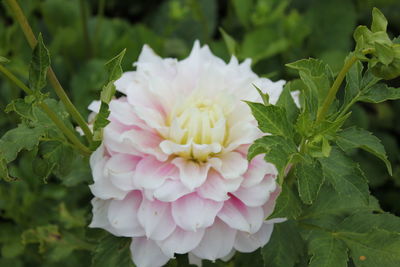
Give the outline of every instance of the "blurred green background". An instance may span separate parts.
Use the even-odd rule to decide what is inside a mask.
[[[87,105],[99,96],[100,89],[105,79],[104,63],[126,47],[127,51],[123,63],[123,70],[133,70],[132,64],[137,58],[143,44],[149,44],[160,56],[183,58],[187,56],[195,40],[208,44],[216,55],[228,61],[230,56],[220,31],[220,27],[236,40],[235,54],[239,59],[252,58],[254,71],[273,80],[295,78],[295,73],[285,68],[285,64],[302,58],[317,57],[330,64],[334,71],[339,71],[345,57],[353,48],[352,32],[358,24],[370,25],[372,6],[381,9],[389,21],[389,31],[393,37],[400,35],[400,0],[338,0],[334,1],[300,0],[159,0],[134,1],[110,0],[106,1],[52,0],[19,0],[36,34],[42,31],[45,42],[51,53],[52,65],[60,81],[80,111],[87,117]],[[81,266],[89,266],[98,241],[104,234],[101,230],[88,230],[86,226],[91,218],[89,201],[91,197],[88,187],[91,177],[87,162],[79,159],[65,159],[65,166],[57,166],[57,175],[48,177],[42,173],[34,153],[24,153],[11,168],[12,174],[20,179],[10,184],[0,180],[0,243],[1,251],[0,266]],[[355,106],[349,123],[364,127],[378,136],[384,144],[394,168],[394,175],[390,178],[381,162],[366,153],[354,152],[352,156],[359,162],[369,180],[372,193],[377,197],[385,210],[400,215],[400,101],[391,101],[374,105],[364,104]],[[0,55],[11,59],[7,67],[23,81],[27,81],[31,51],[18,25],[14,23],[8,9],[2,0],[0,10]],[[0,135],[18,124],[18,116],[2,111],[10,101],[24,95],[20,90],[1,77],[0,82]],[[245,266],[246,261],[238,256],[234,266]],[[392,86],[399,87],[400,83],[399,79],[391,81]],[[186,262],[174,261],[169,264],[175,266]],[[101,260],[94,260],[94,266],[101,266]]]

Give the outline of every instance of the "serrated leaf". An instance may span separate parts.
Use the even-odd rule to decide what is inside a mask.
[[[265,154],[265,160],[275,165],[279,173],[279,176],[282,177],[288,164],[297,152],[297,148],[294,142],[290,140],[280,136],[265,136],[258,139],[250,146],[248,153],[248,159],[250,160],[257,155],[261,154]]]
[[[134,266],[131,259],[129,247],[130,246],[131,238],[117,237],[110,235],[105,236],[99,243],[94,252],[92,259],[92,267],[99,267],[122,266]]]
[[[346,129],[339,133],[337,137],[336,141],[339,147],[345,151],[356,148],[360,148],[374,155],[382,160],[386,165],[388,171],[391,176],[392,174],[392,170],[391,165],[387,157],[386,152],[383,145],[381,144],[380,140],[371,133],[361,128],[353,127]]]
[[[324,181],[324,176],[322,170],[321,164],[317,161],[308,162],[304,161],[299,163],[295,166],[294,173],[297,179],[298,188],[300,197],[305,204],[312,204],[316,198],[321,187]]]
[[[288,221],[283,223],[275,224],[273,232],[269,241],[261,250],[265,263],[264,266],[269,267],[293,267],[298,262],[300,257],[303,256],[304,242],[299,234],[299,230],[297,226],[294,221]]]
[[[375,44],[375,52],[380,62],[385,65],[389,65],[393,60],[394,58],[394,54],[391,47],[389,45],[385,44],[381,44],[377,42]]]
[[[286,110],[286,114],[288,119],[290,122],[294,122],[298,116],[299,114],[299,109],[296,105],[293,99],[293,97],[291,93],[292,91],[292,82],[286,83],[281,94],[276,104],[278,106],[282,107]]]
[[[395,100],[400,99],[400,88],[398,88],[388,87],[386,84],[380,83],[377,84],[369,88],[363,92],[362,93],[358,99],[358,101],[366,102],[371,103],[378,103],[383,102],[389,100]]]
[[[220,27],[219,30],[224,40],[226,46],[228,50],[229,54],[234,55],[236,55],[237,48],[237,44],[235,40],[227,33],[226,32],[223,28]]]
[[[32,60],[30,65],[29,74],[29,86],[33,91],[38,92],[46,86],[46,81],[47,71],[50,65],[50,56],[49,52],[45,46],[43,40],[42,36],[40,33],[38,37],[38,41],[33,51]]]
[[[8,163],[12,161],[16,158],[18,153],[22,150],[31,150],[38,145],[40,137],[44,136],[44,130],[40,128],[30,128],[25,124],[21,124],[16,128],[12,129],[5,134],[3,136],[0,140],[0,154],[3,159]]]
[[[400,243],[400,234],[378,229],[374,229],[365,233],[343,232],[338,233],[339,237],[343,240],[350,249],[351,253],[350,254],[355,265],[361,267],[372,267],[379,266],[396,267],[400,265]]]
[[[371,28],[372,32],[375,32],[382,31],[386,32],[388,22],[387,21],[387,20],[383,14],[379,9],[375,8],[373,8],[372,13],[372,21]]]
[[[100,109],[98,113],[95,118],[93,125],[93,141],[95,141],[91,149],[95,149],[99,146],[102,139],[102,129],[107,126],[109,122],[108,117],[110,113],[109,108],[109,104],[113,97],[115,93],[115,87],[114,83],[122,74],[121,62],[126,51],[125,49],[105,64],[108,73],[108,77],[106,83],[103,87],[100,97],[101,102]]]
[[[317,230],[312,232],[308,239],[308,251],[312,256],[309,265],[311,267],[347,267],[348,255],[347,253],[348,249],[344,243],[340,240],[335,237],[332,233]]]
[[[319,158],[320,163],[321,163],[325,179],[332,184],[335,189],[339,194],[340,197],[346,196],[350,196],[356,199],[362,200],[364,203],[368,203],[369,195],[369,191],[367,181],[363,174],[358,165],[354,163],[351,159],[347,157],[340,151],[336,147],[332,149],[329,158]]]
[[[293,189],[289,187],[287,183],[283,183],[282,187],[282,191],[277,199],[275,208],[273,212],[268,218],[268,219],[277,218],[284,218],[295,219],[301,214],[302,210],[301,200],[299,198],[297,193],[293,192]]]
[[[281,107],[270,105],[267,106],[260,103],[248,102],[247,103],[250,107],[252,111],[253,116],[255,117],[258,122],[258,126],[263,132],[268,133],[275,135],[282,136],[293,136],[293,128],[287,119],[286,115],[286,111]]]

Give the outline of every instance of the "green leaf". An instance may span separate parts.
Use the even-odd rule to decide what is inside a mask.
[[[338,232],[339,237],[343,240],[350,249],[351,253],[350,254],[356,266],[369,267],[381,266],[396,267],[400,265],[400,243],[400,233],[393,233],[385,230],[377,229],[373,229],[366,233]]]
[[[283,223],[275,224],[273,232],[269,241],[261,250],[264,260],[266,267],[293,267],[300,259],[300,257],[303,257],[304,246],[304,242],[301,237],[299,233],[299,229],[294,221],[287,221]]]
[[[319,158],[320,163],[321,163],[325,179],[332,184],[336,191],[338,192],[340,197],[350,196],[354,199],[358,199],[365,203],[368,203],[369,195],[369,191],[367,181],[363,174],[358,165],[354,163],[351,159],[345,156],[341,151],[336,148],[332,148],[329,158]]]
[[[50,65],[50,56],[49,52],[43,43],[43,39],[40,33],[38,37],[38,41],[33,51],[32,60],[30,65],[29,74],[29,84],[30,88],[36,92],[38,92],[45,87],[46,81],[47,71]]]
[[[312,256],[309,265],[311,267],[347,267],[348,255],[347,253],[348,249],[342,241],[338,239],[331,233],[323,231],[315,230],[311,234],[308,238],[308,248],[309,252]]]
[[[0,140],[0,157],[4,159],[8,163],[16,159],[18,153],[22,150],[31,150],[37,146],[40,138],[44,135],[44,130],[40,128],[30,128],[25,124],[21,124],[16,128],[12,129],[5,134],[3,136]]]
[[[223,28],[220,27],[219,30],[224,40],[226,46],[228,50],[229,54],[234,55],[236,55],[237,49],[237,44],[235,40],[227,33],[226,32]]]
[[[291,123],[287,119],[286,112],[284,108],[276,106],[270,105],[267,106],[260,103],[246,102],[250,107],[254,116],[258,122],[259,127],[263,132],[268,133],[275,135],[288,137],[293,135],[293,128]]]
[[[92,259],[92,267],[99,267],[122,266],[134,266],[131,259],[129,247],[131,242],[131,238],[117,237],[110,235],[108,235],[101,240],[100,240],[98,245],[95,250]]]
[[[321,187],[324,181],[324,177],[321,166],[320,162],[316,161],[308,162],[304,161],[294,166],[295,168],[294,173],[297,179],[299,194],[300,197],[305,204],[312,204],[316,198]]]
[[[4,57],[0,56],[0,63],[8,63],[10,60]]]
[[[116,91],[114,83],[122,74],[121,62],[126,51],[125,49],[105,64],[107,70],[108,76],[106,83],[103,87],[100,97],[101,103],[99,112],[96,116],[93,125],[93,139],[95,142],[93,149],[97,148],[100,144],[101,139],[102,141],[102,129],[109,124],[108,117],[110,113],[108,104],[112,99]]]
[[[297,148],[294,142],[290,140],[283,137],[277,136],[265,136],[258,139],[250,146],[248,153],[248,158],[249,160],[253,159],[256,155],[265,154],[265,160],[275,165],[279,173],[279,177],[283,177],[287,166],[291,160],[297,153]]]
[[[389,100],[395,100],[400,99],[400,88],[396,88],[390,87],[383,83],[379,83],[369,88],[363,92],[362,93],[358,99],[358,101],[366,102],[371,103],[378,103],[383,102]]]
[[[378,9],[374,7],[372,11],[372,23],[371,28],[372,32],[376,32],[381,31],[386,32],[388,22],[382,12]]]
[[[293,84],[294,83],[290,82],[286,84],[285,85],[281,94],[276,104],[278,106],[283,107],[286,111],[287,118],[290,122],[294,122],[298,116],[299,112],[299,108],[296,105],[291,94],[292,90],[292,86]]]
[[[353,127],[346,129],[339,133],[337,137],[336,141],[339,147],[345,151],[356,148],[360,148],[374,155],[382,160],[386,165],[388,171],[391,176],[392,174],[392,170],[391,165],[387,157],[386,152],[383,145],[381,144],[380,140],[371,133],[361,128]]]
[[[306,87],[304,91],[305,107],[311,114],[315,115],[318,107],[322,104],[331,85],[333,80],[333,75],[331,70],[329,66],[320,60],[314,59],[304,59],[292,63],[286,64],[287,67],[298,70],[301,80],[305,83]]]
[[[297,192],[293,192],[293,189],[289,187],[287,183],[283,183],[282,187],[282,191],[277,199],[275,208],[273,212],[268,218],[268,219],[277,218],[283,218],[296,219],[301,214],[302,210],[302,205],[301,201],[298,196]]]
[[[375,44],[375,52],[379,61],[383,64],[385,65],[389,65],[394,59],[394,54],[391,47],[389,45],[385,44],[381,44],[377,42]]]

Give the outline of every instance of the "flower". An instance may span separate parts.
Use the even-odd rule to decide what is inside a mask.
[[[110,124],[105,127],[102,145],[92,154],[90,163],[94,181],[90,188],[95,197],[92,201],[94,218],[89,226],[102,228],[117,236],[132,237],[131,250],[134,263],[140,267],[161,266],[176,254],[189,253],[190,261],[228,259],[235,251],[251,252],[267,243],[277,220],[264,221],[272,212],[280,189],[276,182],[277,171],[274,165],[265,162],[260,155],[249,163],[246,158],[247,149],[254,140],[262,135],[249,108],[242,100],[261,101],[260,97],[254,85],[267,92],[271,103],[276,103],[285,81],[273,82],[265,78],[259,78],[250,68],[251,60],[246,60],[240,64],[234,56],[228,64],[212,54],[207,46],[201,47],[196,41],[189,57],[181,61],[171,58],[161,59],[148,46],[144,46],[136,65],[136,71],[125,72],[115,83],[116,89],[124,95],[110,102]],[[93,102],[89,108],[94,112],[98,111],[99,102]]]

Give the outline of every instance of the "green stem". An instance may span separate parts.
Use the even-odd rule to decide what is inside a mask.
[[[48,116],[53,122],[63,133],[71,142],[71,143],[85,155],[90,155],[91,151],[84,145],[80,141],[74,133],[59,119],[56,113],[52,110],[50,108],[46,103],[40,101],[39,106]],[[34,92],[9,71],[5,67],[0,64],[0,72],[4,74],[9,80],[21,89],[28,95],[32,95]]]
[[[86,122],[76,108],[72,103],[59,82],[54,72],[50,66],[47,77],[49,81],[52,85],[57,95],[64,105],[71,116],[75,121],[79,125],[83,131],[86,138],[91,145],[92,141],[92,133],[88,126]],[[32,49],[36,46],[37,42],[36,38],[28,22],[16,0],[5,0],[6,4],[7,3],[16,19],[20,25],[25,36],[28,42]]]
[[[318,113],[317,118],[317,122],[321,121],[325,116],[330,106],[334,100],[339,89],[347,73],[352,66],[358,59],[357,57],[353,55],[349,60],[347,60],[335,80],[332,86],[329,90],[327,95],[321,108]]]
[[[82,25],[83,36],[85,43],[87,55],[87,58],[90,58],[92,54],[92,48],[89,34],[88,29],[86,6],[86,2],[84,0],[80,0],[80,6]]]
[[[99,0],[97,11],[96,23],[94,35],[94,39],[95,43],[98,43],[99,34],[105,10],[105,0]],[[95,55],[97,52],[96,50],[97,46],[94,46],[93,48],[94,50]]]

